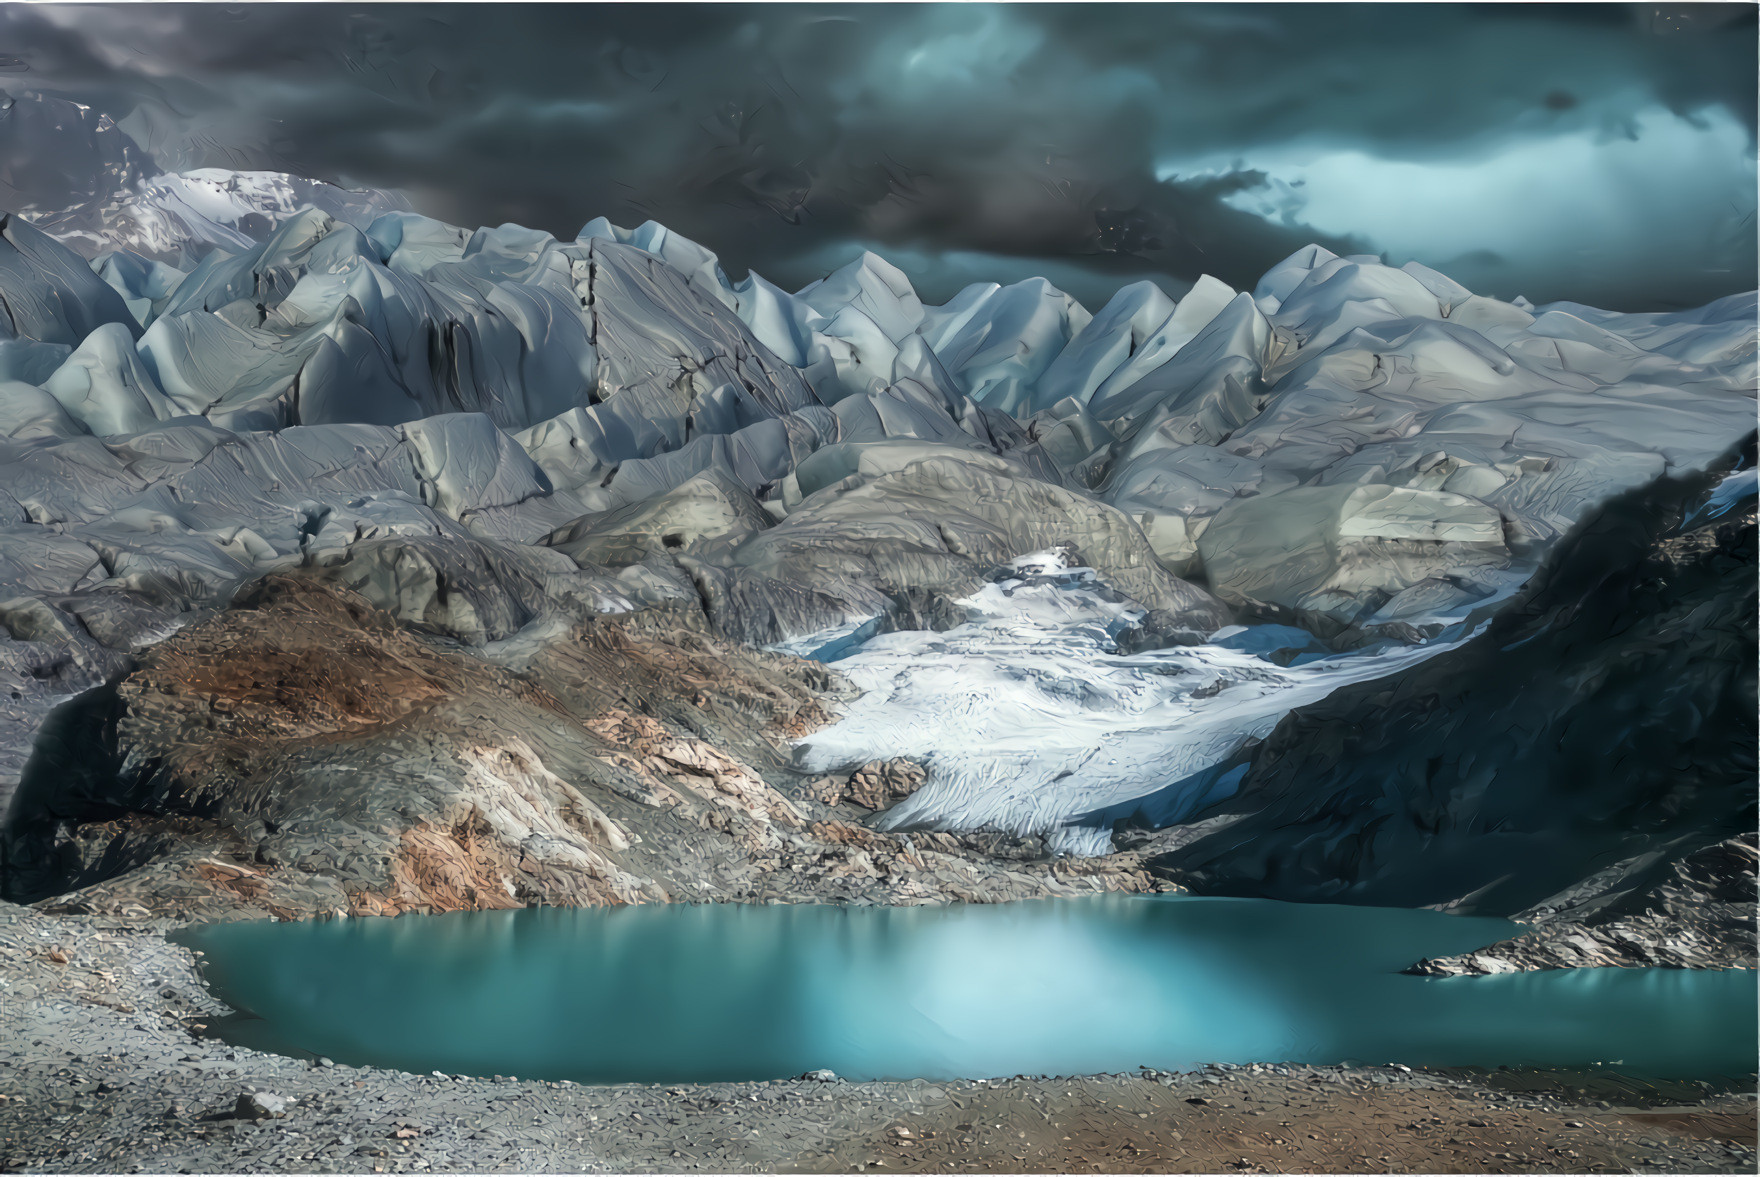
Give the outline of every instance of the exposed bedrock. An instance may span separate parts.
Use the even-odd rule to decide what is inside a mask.
[[[1188,615],[1194,628],[1217,629],[1230,622],[1229,612],[1210,595],[1170,574],[1156,557],[1137,526],[1115,508],[1090,497],[993,464],[953,455],[931,455],[871,476],[857,472],[817,492],[775,526],[743,543],[733,558],[738,566],[775,578],[815,585],[842,578],[873,586],[888,594],[913,589],[975,589],[986,571],[1021,555],[1069,544],[1107,581],[1145,606]]]
[[[8,815],[1,879],[8,899],[115,915],[300,916],[719,899],[973,901],[1155,886],[1130,854],[1076,866],[1033,854],[1031,864],[1002,865],[949,836],[907,839],[862,828],[860,817],[909,793],[923,773],[905,761],[865,767],[847,776],[813,782],[787,768],[787,743],[822,724],[843,687],[820,665],[743,648],[710,634],[699,609],[660,607],[580,621],[542,644],[492,646],[479,654],[424,637],[358,594],[310,574],[272,576],[247,584],[227,609],[144,652],[132,673],[61,708],[44,728]]]
[[[1281,606],[1301,616],[1314,615],[1343,624],[1370,618],[1398,598],[1401,611],[1444,612],[1474,598],[1473,586],[1490,583],[1512,563],[1499,511],[1477,500],[1444,492],[1377,485],[1297,487],[1277,496],[1234,499],[1213,518],[1198,546],[1213,588],[1227,598],[1258,606]]]
[[[1478,975],[1539,969],[1598,967],[1758,968],[1756,933],[1757,869],[1760,859],[1756,833],[1750,831],[1671,861],[1665,851],[1650,851],[1635,860],[1619,863],[1515,916],[1519,921],[1536,925],[1535,930],[1464,955],[1422,960],[1407,970],[1426,976]]]
[[[1467,911],[1510,914],[1538,905],[1564,906],[1563,893],[1592,878],[1597,893],[1634,891],[1679,858],[1755,826],[1755,515],[1752,501],[1710,520],[1689,520],[1713,480],[1695,476],[1663,480],[1610,501],[1554,549],[1528,587],[1467,644],[1384,679],[1349,686],[1286,717],[1257,751],[1237,793],[1186,827],[1157,835],[1172,847],[1152,859],[1158,872],[1206,892],[1406,906],[1443,905]]]

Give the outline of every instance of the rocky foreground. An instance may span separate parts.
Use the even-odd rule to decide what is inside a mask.
[[[1657,1084],[1606,1074],[1409,1071],[1402,1067],[1217,1067],[1193,1074],[1158,1073],[960,1082],[853,1083],[807,1079],[741,1084],[588,1087],[505,1078],[415,1075],[267,1055],[225,1045],[203,1033],[225,1011],[205,992],[188,951],[163,939],[163,923],[52,915],[0,904],[0,1170],[44,1172],[713,1172],[983,1171],[998,1172],[1753,1172],[1757,1125],[1752,1081]]]

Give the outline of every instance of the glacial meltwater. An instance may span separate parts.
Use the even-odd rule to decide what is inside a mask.
[[[1733,1074],[1754,1069],[1756,973],[1599,969],[1435,980],[1400,973],[1416,959],[1477,949],[1516,930],[1505,921],[1424,911],[1181,897],[1116,897],[926,908],[664,904],[608,910],[547,909],[298,923],[242,923],[195,928],[180,938],[204,952],[207,981],[239,1014],[219,1026],[230,1041],[264,1050],[408,1070],[599,1082],[756,1080],[828,1068],[847,1078],[941,1078],[1187,1068],[1207,1062],[1403,1063],[1410,1065],[1614,1065],[1658,1076]]]

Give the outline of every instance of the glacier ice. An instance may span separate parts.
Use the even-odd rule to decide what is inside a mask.
[[[1117,631],[1144,615],[1141,607],[1111,591],[1091,568],[1072,567],[1054,553],[1032,553],[1015,561],[1004,576],[963,600],[969,621],[944,633],[900,632],[870,637],[835,663],[863,692],[838,722],[800,742],[796,761],[809,772],[851,769],[871,760],[900,755],[917,758],[931,769],[927,784],[883,816],[883,829],[994,829],[1045,836],[1053,850],[1078,854],[1106,853],[1115,821],[1143,812],[1159,825],[1177,823],[1228,792],[1232,781],[1206,774],[1270,732],[1282,715],[1347,683],[1380,677],[1454,647],[1462,637],[1319,659],[1286,668],[1218,641],[1125,655],[1115,647]],[[827,643],[824,633],[794,644],[798,651]]]
[[[1305,247],[1244,292],[1205,277],[1180,300],[1136,282],[1093,313],[1043,280],[971,286],[940,307],[923,304],[902,272],[870,253],[792,295],[753,275],[731,283],[712,252],[651,222],[629,230],[595,219],[571,242],[511,224],[471,231],[294,177],[210,172],[121,178],[124,197],[70,216],[0,222],[0,565],[0,796],[51,700],[117,674],[131,651],[225,601],[244,580],[296,564],[358,587],[412,624],[484,648],[567,612],[696,599],[725,634],[802,650],[843,635],[842,670],[870,691],[805,751],[814,761],[919,751],[938,765],[931,783],[886,820],[896,824],[1032,826],[1088,851],[1109,813],[1209,772],[1296,701],[1431,653],[1524,582],[1549,547],[1613,494],[1715,461],[1755,426],[1755,295],[1736,295],[1691,312],[1627,315],[1566,303],[1540,307],[1476,295],[1434,271]],[[949,633],[854,631],[918,593],[963,602],[971,620]],[[1299,626],[1323,645],[1283,667],[1230,645],[1232,622]],[[1112,653],[1119,626],[1143,616],[1157,634],[1225,633],[1208,644]],[[998,588],[994,570],[1048,549],[1084,566]],[[1164,816],[1198,803],[1169,794],[1156,803]]]

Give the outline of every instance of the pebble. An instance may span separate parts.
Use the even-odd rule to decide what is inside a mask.
[[[284,1117],[287,1113],[288,1101],[282,1096],[264,1092],[248,1092],[239,1095],[235,1104],[235,1117],[239,1119],[256,1120]]]

